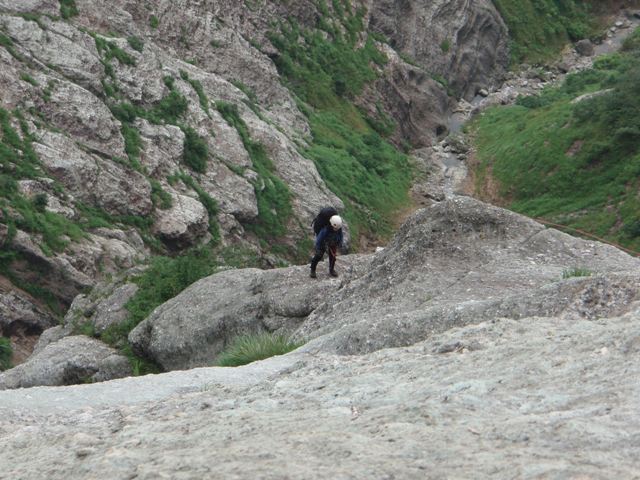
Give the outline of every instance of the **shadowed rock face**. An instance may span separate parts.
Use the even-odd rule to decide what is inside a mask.
[[[422,0],[411,1],[373,0],[371,9],[370,28],[387,36],[393,47],[409,56],[428,71],[440,75],[459,96],[470,100],[482,89],[497,85],[508,65],[507,28],[491,1],[443,0],[430,1]]]

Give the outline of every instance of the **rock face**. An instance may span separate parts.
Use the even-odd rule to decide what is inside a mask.
[[[394,48],[410,56],[418,65],[444,78],[460,97],[470,100],[483,88],[496,86],[506,71],[508,61],[507,28],[491,1],[485,0],[470,2],[463,0],[447,1],[443,0],[431,1],[422,0],[397,2],[389,0],[374,0],[371,5],[370,28],[387,36]]]
[[[130,341],[138,353],[157,362],[167,370],[209,365],[234,335],[255,331],[294,331],[299,340],[314,340],[303,348],[310,351],[328,351],[343,354],[361,354],[385,348],[405,346],[451,328],[500,317],[516,319],[537,316],[563,316],[575,318],[621,315],[640,297],[639,261],[608,245],[580,240],[544,226],[518,214],[482,203],[469,197],[454,197],[416,213],[405,223],[389,246],[375,255],[362,257],[340,257],[347,270],[339,281],[311,281],[305,266],[272,271],[248,270],[228,271],[201,280],[170,301],[161,306],[131,333]],[[562,279],[577,270],[591,276]]]
[[[125,376],[131,374],[131,368],[128,359],[98,340],[83,336],[70,336],[48,346],[29,358],[27,362],[0,374],[0,390],[7,389],[24,388],[42,385],[65,385],[82,383],[94,381],[104,381]]]
[[[456,326],[498,317],[517,318],[540,315],[588,315],[597,305],[604,315],[618,315],[638,296],[640,261],[608,245],[580,240],[544,226],[512,212],[488,205],[468,197],[454,197],[414,214],[402,227],[388,248],[376,255],[366,275],[353,281],[312,313],[297,334],[301,339],[331,333],[318,341],[318,345],[339,353],[352,354],[411,344],[416,340]],[[576,269],[586,271],[593,276],[560,281]]]

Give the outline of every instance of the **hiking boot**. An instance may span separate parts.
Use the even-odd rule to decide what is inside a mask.
[[[338,277],[338,273],[334,270],[330,270],[330,272],[329,272],[332,277]]]
[[[310,278],[317,278],[317,276],[315,270],[311,270],[310,273]]]

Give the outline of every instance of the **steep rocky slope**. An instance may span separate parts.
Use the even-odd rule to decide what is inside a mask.
[[[326,297],[301,324],[298,334],[316,338],[295,352],[236,369],[206,368],[68,387],[0,391],[0,465],[7,476],[18,478],[91,477],[97,471],[112,478],[248,478],[336,478],[576,478],[633,478],[638,475],[637,412],[640,299],[640,261],[606,245],[572,238],[512,213],[466,198],[455,198],[412,215],[387,249],[366,259],[341,258],[346,271],[341,281],[321,278],[311,284],[325,290]],[[254,314],[258,323],[294,310],[296,300],[308,296],[302,283],[305,272],[295,267],[281,270],[280,277],[301,285],[287,298],[281,281],[261,283],[258,271],[235,271],[236,291],[260,284],[264,296],[262,306],[254,299],[254,309],[243,307],[242,323]],[[204,302],[207,291],[215,297],[216,277],[235,275],[229,271],[197,283],[149,321],[162,337],[162,317],[182,313],[187,317],[196,298],[220,318],[239,307],[224,305],[224,298]],[[591,276],[574,277],[576,266]]]
[[[122,0],[107,3],[90,0],[16,2],[1,0],[0,5],[0,121],[2,125],[2,212],[0,216],[0,242],[6,252],[0,260],[0,327],[4,335],[25,332],[36,335],[56,322],[77,294],[159,252],[177,253],[212,240],[219,245],[247,245],[272,264],[278,260],[267,255],[270,243],[284,246],[290,259],[307,255],[307,225],[318,207],[330,204],[342,207],[344,202],[331,191],[304,150],[314,143],[309,123],[310,106],[300,99],[290,81],[276,69],[286,54],[273,45],[273,35],[289,24],[330,37],[325,30],[350,34],[356,50],[371,44],[386,60],[370,67],[376,73],[357,95],[344,98],[345,104],[357,105],[362,114],[386,125],[385,136],[397,145],[424,146],[446,131],[446,117],[455,100],[447,94],[441,79],[448,80],[464,97],[494,84],[506,65],[506,29],[489,2],[412,2],[398,6],[385,2],[281,2],[171,1],[141,2]],[[398,39],[388,28],[404,19],[412,31],[398,30]],[[446,53],[439,45],[451,37]],[[484,52],[482,57],[470,57],[470,52]]]

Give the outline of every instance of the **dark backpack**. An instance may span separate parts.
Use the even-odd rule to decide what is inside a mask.
[[[324,207],[318,214],[314,219],[312,223],[314,234],[317,236],[322,229],[326,226],[329,225],[329,221],[331,217],[338,214],[337,210],[332,207]]]

